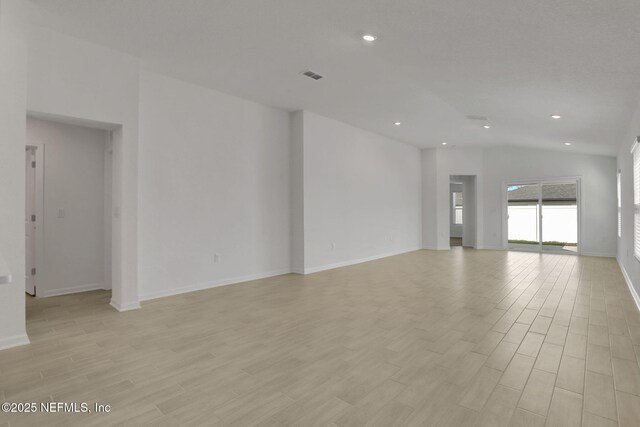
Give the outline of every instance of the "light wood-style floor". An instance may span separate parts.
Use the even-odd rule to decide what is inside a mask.
[[[640,426],[640,316],[614,259],[457,249],[449,251],[420,251],[307,276],[290,275],[181,295],[144,303],[142,310],[119,314],[107,305],[109,298],[104,291],[28,301],[28,329],[33,345],[0,352],[0,400],[18,402],[99,402],[112,405],[111,414],[0,415],[0,426],[91,425],[318,426],[617,426]]]

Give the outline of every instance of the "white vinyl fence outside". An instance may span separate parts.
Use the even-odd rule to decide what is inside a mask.
[[[543,237],[544,241],[554,241],[572,243],[577,243],[577,207],[568,205],[555,205],[553,206],[543,206],[543,216],[542,223]],[[530,206],[508,206],[508,240],[520,240],[537,241],[539,232],[537,220],[538,214],[538,205]]]

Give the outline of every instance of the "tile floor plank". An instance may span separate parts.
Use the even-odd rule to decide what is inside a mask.
[[[0,351],[0,398],[4,401],[96,401],[114,405],[109,415],[34,414],[30,416],[0,413],[0,427],[43,425],[75,426],[132,425],[165,426],[233,425],[240,426],[328,425],[333,427],[454,425],[503,426],[581,425],[586,426],[640,426],[640,316],[615,259],[476,250],[457,248],[446,252],[423,250],[305,276],[291,274],[143,302],[143,309],[119,314],[109,306],[110,293],[101,291],[39,299],[27,298],[27,326],[32,345]]]

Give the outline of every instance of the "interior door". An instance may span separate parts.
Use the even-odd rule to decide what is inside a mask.
[[[26,187],[25,226],[25,246],[26,250],[25,275],[25,292],[33,296],[36,296],[35,273],[35,231],[36,221],[35,212],[35,198],[36,162],[35,147],[27,147],[26,152],[26,161],[25,165],[26,175]]]

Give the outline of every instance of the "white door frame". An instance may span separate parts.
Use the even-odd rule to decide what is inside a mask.
[[[61,115],[42,111],[28,110],[27,115],[32,117],[110,131],[113,152],[112,163],[112,260],[112,296],[110,305],[119,312],[140,309],[140,305],[138,289],[138,256],[137,252],[138,244],[138,189],[137,185],[138,167],[138,132],[137,119],[133,122],[122,123]]]
[[[33,214],[35,214],[35,221],[28,221],[27,224],[34,226],[31,236],[35,243],[31,246],[24,249],[31,250],[32,265],[26,265],[26,275],[31,277],[30,269],[35,267],[36,273],[33,277],[33,282],[34,286],[33,293],[27,292],[34,296],[37,296],[37,279],[44,271],[44,157],[44,145],[35,145],[31,144],[26,146],[25,155],[27,150],[32,149],[35,155],[35,172],[33,190],[34,205],[33,208]],[[29,277],[27,277],[26,284],[28,285]],[[30,165],[24,164],[27,168]],[[26,195],[29,196],[29,190]]]
[[[522,180],[504,180],[501,185],[502,203],[502,245],[504,250],[509,250],[508,241],[508,210],[507,185],[538,185],[539,189],[541,190],[541,185],[547,184],[568,183],[576,182],[577,214],[577,250],[576,255],[582,254],[582,211],[584,207],[582,196],[582,176],[562,176],[560,177],[552,177]],[[550,251],[545,251],[545,253],[556,253],[571,254],[570,252]],[[542,242],[540,242],[539,247],[535,252],[541,252]],[[541,207],[541,200],[542,194],[539,190],[539,202]],[[540,223],[540,234],[542,238],[542,226]],[[538,220],[541,223],[540,219],[541,211],[538,216]]]

